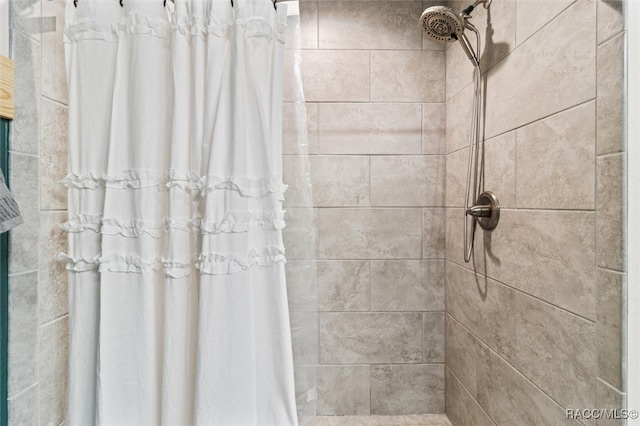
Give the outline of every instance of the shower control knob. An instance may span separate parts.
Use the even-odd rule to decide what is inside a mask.
[[[499,221],[500,209],[499,203],[497,197],[491,191],[486,191],[481,193],[476,202],[477,203],[466,210],[466,214],[475,217],[479,225],[485,230],[489,231],[495,229]]]

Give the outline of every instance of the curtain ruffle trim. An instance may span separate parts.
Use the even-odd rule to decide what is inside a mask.
[[[116,254],[105,256],[97,255],[93,257],[80,257],[74,258],[64,253],[60,253],[59,258],[67,263],[66,269],[75,272],[84,272],[94,270],[101,272],[117,272],[142,274],[162,270],[167,278],[183,278],[189,276],[195,267],[203,275],[227,275],[247,270],[255,266],[270,267],[277,263],[286,263],[284,248],[277,246],[268,246],[260,249],[250,248],[246,255],[242,256],[235,253],[213,253],[199,254],[192,263],[187,259],[182,260],[168,259],[144,259],[136,255],[125,256]]]
[[[284,43],[286,39],[286,23],[278,22],[273,25],[266,19],[260,16],[248,16],[244,10],[237,10],[235,18],[210,19],[206,21],[198,21],[194,19],[182,19],[174,24],[166,20],[153,18],[137,13],[132,13],[122,17],[119,22],[109,23],[103,23],[87,19],[80,19],[77,23],[66,26],[64,32],[64,42],[73,42],[83,40],[101,40],[109,42],[117,42],[120,33],[129,34],[142,34],[163,39],[170,39],[174,31],[185,36],[204,38],[211,36],[229,39],[232,27],[239,27],[243,29],[246,37],[263,37],[270,40],[274,38],[280,43]],[[176,21],[175,15],[172,20]]]
[[[284,218],[286,211],[282,210],[276,211],[236,212],[228,213],[224,218],[218,221],[214,221],[198,218],[189,220],[185,219],[177,219],[166,217],[160,222],[155,222],[136,219],[125,221],[109,218],[105,219],[101,216],[81,214],[72,218],[67,222],[61,225],[62,229],[73,234],[89,230],[106,235],[121,235],[127,237],[138,237],[145,233],[157,239],[163,234],[172,229],[181,230],[188,232],[192,229],[202,234],[236,233],[245,232],[258,228],[265,230],[276,230],[285,228],[286,224]]]
[[[113,188],[122,189],[137,189],[165,185],[169,188],[177,187],[186,190],[199,190],[202,195],[214,190],[230,190],[238,192],[242,196],[248,198],[259,198],[271,193],[284,194],[288,187],[275,174],[259,178],[253,178],[234,176],[223,177],[211,175],[199,176],[194,173],[186,174],[180,174],[173,170],[162,173],[150,170],[128,170],[116,175],[98,175],[91,173],[82,175],[70,173],[59,182],[68,188],[83,189]]]

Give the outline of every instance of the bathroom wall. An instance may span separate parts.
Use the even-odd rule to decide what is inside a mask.
[[[68,326],[67,275],[64,266],[57,261],[57,253],[65,251],[66,237],[57,226],[66,220],[66,191],[56,183],[66,172],[66,90],[62,36],[64,3],[60,0],[17,0],[11,2],[12,14],[12,54],[15,64],[15,89],[16,117],[12,124],[10,144],[11,184],[26,222],[10,233],[9,326],[9,425],[60,425],[65,419]]]
[[[444,301],[445,57],[444,46],[424,40],[417,21],[425,5],[420,1],[301,1],[303,81],[309,125],[309,145],[313,199],[317,215],[318,290],[319,302],[319,415],[346,415],[436,413],[444,412]],[[295,248],[289,244],[287,257],[296,258]]]
[[[622,132],[623,25],[622,2],[597,0],[494,0],[488,13],[480,7],[472,20],[483,35],[486,103],[484,188],[496,193],[502,206],[500,222],[495,232],[477,232],[475,264],[463,263],[462,218],[472,86],[472,67],[458,45],[450,45],[446,53],[446,169],[446,412],[455,425],[579,424],[566,418],[564,409],[620,408],[624,399],[621,322],[625,267],[623,232],[623,185],[625,150]],[[620,424],[620,420],[580,420],[588,425]],[[461,10],[462,2],[455,2],[454,9]]]

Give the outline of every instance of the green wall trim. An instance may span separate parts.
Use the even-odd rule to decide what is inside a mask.
[[[8,321],[9,317],[8,290],[8,232],[0,234],[0,426],[8,426]],[[8,184],[9,183],[8,162],[9,121],[4,119],[0,119],[0,167],[5,175]]]

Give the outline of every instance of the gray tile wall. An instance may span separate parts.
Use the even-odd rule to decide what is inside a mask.
[[[310,126],[309,146],[314,205],[317,211],[318,243],[319,349],[319,415],[382,415],[444,412],[444,373],[445,137],[445,46],[424,40],[417,22],[425,4],[420,1],[301,1],[303,82]],[[287,193],[288,202],[294,206],[301,196]]]
[[[477,232],[475,263],[462,262],[462,209],[466,170],[472,78],[471,68],[458,45],[447,48],[446,119],[446,408],[453,425],[580,424],[565,417],[565,408],[620,408],[624,402],[622,352],[623,291],[625,282],[623,184],[625,169],[625,150],[622,132],[624,26],[620,1],[586,0],[494,0],[489,13],[480,8],[472,19],[482,34],[492,34],[483,55],[486,100],[484,188],[496,192],[503,207],[498,228],[490,233]],[[611,421],[582,420],[584,424],[617,424]],[[492,31],[483,31],[489,21]]]
[[[10,234],[10,263],[9,424],[24,425],[61,425],[65,418],[68,324],[67,275],[63,265],[57,259],[57,253],[66,251],[66,237],[58,226],[66,220],[66,191],[56,183],[66,174],[66,133],[67,101],[62,38],[64,2],[60,0],[13,0],[12,5],[12,54],[16,70],[16,116],[12,124],[10,155],[12,187],[26,222]]]

